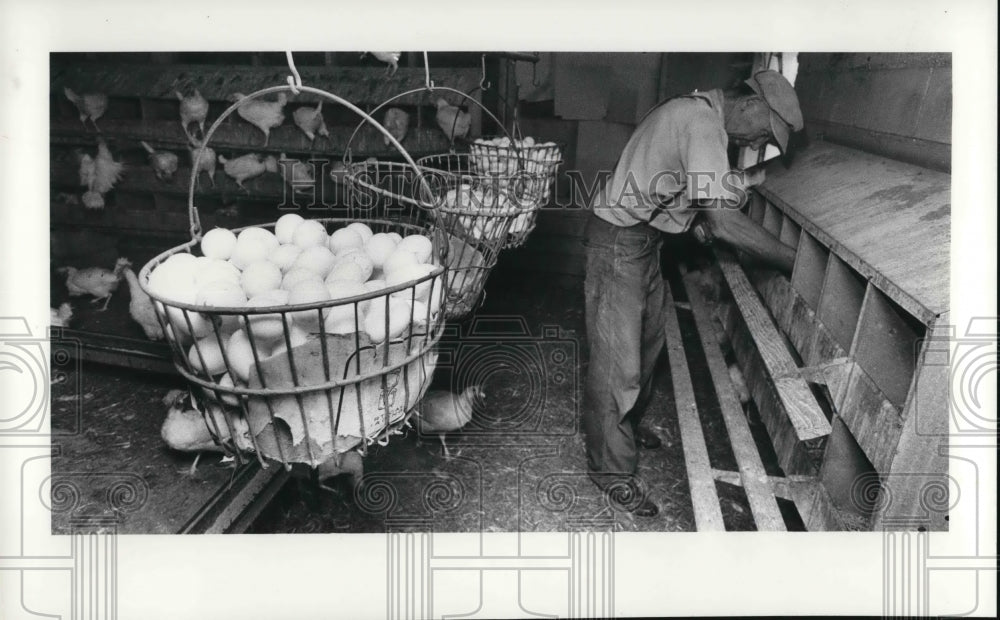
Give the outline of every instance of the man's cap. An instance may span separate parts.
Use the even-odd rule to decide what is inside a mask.
[[[754,74],[750,79],[746,80],[746,84],[765,101],[771,110],[770,120],[771,130],[782,153],[785,152],[789,136],[792,131],[798,131],[802,129],[804,124],[796,92],[787,79],[778,72],[773,70],[763,70]]]

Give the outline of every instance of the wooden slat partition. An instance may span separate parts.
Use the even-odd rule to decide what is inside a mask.
[[[665,337],[674,389],[674,394],[681,436],[697,531],[725,531],[724,524],[711,466],[699,417],[689,370],[672,295],[667,285],[665,300]]]
[[[831,433],[830,425],[804,380],[797,376],[798,365],[794,362],[770,316],[758,297],[742,269],[729,252],[716,248],[715,253],[724,277],[735,301],[735,305],[726,319],[727,331],[733,341],[735,352],[745,373],[749,371],[748,385],[758,403],[782,466],[789,473],[814,473],[814,471],[801,471],[802,451],[808,449],[804,443],[823,439]],[[767,406],[759,400],[773,401],[773,406]],[[768,385],[773,385],[774,394],[768,394]]]
[[[746,492],[758,531],[785,531],[786,527],[749,427],[728,374],[728,370],[711,324],[710,312],[698,289],[697,283],[689,275],[685,277],[685,285],[713,383],[737,463],[742,485]]]

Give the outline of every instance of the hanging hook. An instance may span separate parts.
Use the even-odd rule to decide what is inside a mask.
[[[479,87],[484,93],[488,90],[491,85],[486,79],[486,68],[485,61],[486,55],[482,53],[481,60],[481,79],[479,83]]]
[[[286,51],[286,57],[288,65],[292,75],[288,76],[287,81],[292,90],[293,94],[298,95],[300,91],[299,88],[303,85],[299,74],[296,68],[291,51]]]
[[[434,84],[430,78],[430,72],[429,67],[428,54],[425,50],[423,53],[425,68],[425,85],[428,90],[434,90]]]

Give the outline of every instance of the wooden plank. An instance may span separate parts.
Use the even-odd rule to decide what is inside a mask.
[[[781,467],[788,474],[814,474],[818,472],[820,461],[811,454],[808,444],[822,441],[822,438],[806,442],[800,441],[786,413],[773,381],[769,377],[765,365],[741,314],[734,304],[720,304],[718,312],[733,350],[734,355],[744,375],[745,381],[767,431]]]
[[[787,245],[793,248],[797,248],[801,232],[801,227],[792,219],[786,215],[783,215],[782,228],[781,226],[780,240]]]
[[[685,278],[685,286],[712,380],[740,474],[758,531],[785,531],[786,528],[748,424],[730,378],[727,367],[710,321],[710,311],[699,291],[697,283],[688,274]]]
[[[782,339],[769,315],[754,292],[742,269],[728,253],[716,248],[715,253],[735,301],[765,365],[768,373],[773,379],[794,370],[798,367],[782,343]],[[779,397],[800,440],[813,439],[829,435],[830,425],[804,381],[792,378],[775,379]]]
[[[866,293],[851,354],[896,408],[902,410],[909,392],[914,374],[919,341],[925,334],[923,326],[914,324],[884,294],[873,287],[869,287]]]
[[[197,88],[208,101],[225,101],[234,91],[248,94],[261,89],[284,85],[290,72],[287,66],[268,67],[193,65],[173,65],[167,70],[162,65],[122,64],[71,64],[53,63],[50,75],[50,91],[61,96],[65,85],[79,91],[107,93],[110,97],[138,97],[175,99],[174,88],[188,92]],[[356,105],[381,103],[405,91],[422,88],[425,84],[424,68],[400,67],[393,76],[386,76],[382,67],[343,67],[303,66],[298,69],[304,85],[330,92]],[[435,67],[433,77],[436,82],[466,93],[479,85],[480,69]],[[427,91],[421,90],[396,101],[403,106],[427,104]],[[295,98],[295,102],[316,102],[319,96],[303,93]]]
[[[927,323],[948,309],[950,292],[950,175],[823,142],[816,141],[797,155],[795,166],[786,169],[776,164],[769,165],[767,180],[757,189],[803,228],[907,310]]]
[[[693,387],[670,287],[665,284],[666,290],[664,307],[665,317],[665,333],[670,367],[682,444],[694,511],[697,531],[725,531],[721,510],[695,399]]]
[[[835,416],[833,422],[833,431],[829,440],[820,474],[820,479],[832,501],[839,511],[869,518],[875,505],[876,493],[862,491],[859,485],[874,480],[872,476],[875,472],[871,463],[841,418]]]
[[[772,204],[768,203],[767,202],[762,225],[762,227],[776,237],[780,237],[780,233],[782,225],[783,214],[779,209]]]
[[[783,332],[787,333],[790,319],[792,296],[793,292],[789,278],[783,274],[774,270],[756,267],[749,267],[744,271],[757,290],[778,326]]]
[[[812,532],[835,531],[842,531],[844,527],[835,508],[827,492],[821,483],[817,481],[797,481],[789,484],[789,490],[793,500],[807,530]]]
[[[818,308],[817,315],[841,347],[847,351],[851,348],[867,284],[863,277],[835,256],[831,256],[828,265],[826,277]]]
[[[288,118],[284,124],[272,130],[268,145],[264,147],[264,135],[260,130],[234,115],[222,123],[213,135],[210,144],[217,152],[230,156],[252,152],[295,155],[308,155],[340,161],[356,126],[328,125],[330,138],[319,137],[311,144],[303,132]],[[102,136],[112,144],[125,143],[137,146],[139,141],[145,141],[155,148],[182,152],[181,159],[187,159],[188,141],[178,120],[101,119]],[[411,127],[402,143],[411,156],[416,157],[447,152],[450,147],[442,131],[435,126],[422,128]],[[78,119],[56,118],[50,121],[50,142],[54,145],[77,146],[93,148],[96,143],[96,134],[85,132]],[[370,125],[365,125],[350,144],[354,160],[370,157],[399,157],[399,152],[393,147],[384,145],[382,134]]]

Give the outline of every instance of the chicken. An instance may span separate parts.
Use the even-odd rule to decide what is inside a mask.
[[[199,187],[199,180],[201,172],[205,172],[208,174],[212,187],[215,188],[214,176],[216,169],[216,155],[214,149],[195,140],[189,145],[193,168],[200,152],[201,155],[196,176],[196,187]]]
[[[329,138],[330,135],[325,123],[322,113],[322,107],[323,101],[321,100],[315,108],[305,106],[297,108],[293,113],[293,122],[302,130],[312,143],[318,135]]]
[[[172,179],[178,168],[178,156],[174,153],[166,151],[158,151],[144,141],[140,142],[148,154],[151,166],[158,179],[162,181],[168,181]]]
[[[198,453],[189,471],[190,475],[194,475],[201,452],[224,452],[223,448],[214,440],[213,435],[223,442],[229,441],[232,435],[224,413],[217,405],[209,405],[210,416],[199,411],[196,402],[189,392],[177,390],[168,394],[164,401],[169,404],[167,415],[161,428],[161,437],[170,448],[180,451]],[[250,451],[254,448],[249,437],[250,427],[242,416],[234,414],[229,416],[236,434],[235,447],[245,451]]]
[[[91,190],[103,195],[112,189],[115,183],[120,180],[124,166],[120,163],[114,160],[106,144],[103,140],[99,140],[97,156],[94,159],[95,171],[92,185],[89,186]]]
[[[65,86],[64,91],[65,96],[75,105],[79,112],[80,121],[85,125],[88,118],[94,125],[95,129],[100,131],[96,121],[106,112],[108,105],[108,98],[106,94],[95,93],[79,95],[69,88]]]
[[[443,447],[445,458],[451,458],[444,438],[446,433],[460,430],[471,420],[473,412],[473,406],[475,399],[486,398],[479,386],[469,386],[458,396],[451,392],[444,390],[434,390],[427,393],[417,406],[417,414],[420,421],[419,432],[423,434],[432,432],[438,434]]]
[[[267,172],[278,173],[277,159],[270,155],[262,158],[259,154],[251,153],[232,159],[228,159],[221,155],[218,156],[218,162],[222,163],[226,174],[234,179],[239,187],[248,193],[250,192],[243,184],[243,182]]]
[[[742,373],[739,367],[734,364],[730,364],[728,367],[728,372],[731,380],[741,404],[744,405],[750,401],[750,394]]]
[[[126,259],[119,258],[113,271],[98,267],[79,269],[69,266],[57,269],[58,273],[67,274],[66,286],[71,296],[91,295],[95,297],[92,303],[104,300],[104,305],[100,311],[106,310],[112,294],[117,288],[121,279],[122,270],[131,263]]]
[[[194,94],[186,97],[180,92],[175,90],[175,94],[179,101],[180,118],[184,132],[188,136],[189,140],[194,140],[194,136],[188,130],[190,124],[193,122],[197,123],[201,131],[201,138],[204,139],[205,131],[205,123],[209,108],[209,103],[196,88]]]
[[[288,159],[284,153],[281,153],[280,159],[282,163],[280,168],[281,174],[286,183],[297,193],[304,193],[314,190],[315,180],[312,170],[313,166],[296,159]]]
[[[256,99],[248,101],[240,105],[237,109],[239,116],[260,129],[265,135],[265,148],[268,144],[270,130],[281,125],[285,117],[283,109],[287,101],[287,95],[283,92],[278,94],[278,99],[274,102]],[[247,97],[241,93],[235,93],[229,99],[233,101],[241,101]]]
[[[341,475],[346,475],[351,489],[357,488],[363,478],[363,461],[359,452],[353,450],[342,453],[338,453],[317,467],[317,477],[320,482],[319,486],[327,490],[334,490],[324,482],[329,479]]]
[[[436,103],[437,109],[435,118],[438,125],[453,144],[456,138],[465,138],[469,131],[471,124],[471,117],[469,113],[461,110],[461,109],[448,103],[445,99],[439,98]]]
[[[127,282],[130,294],[129,312],[132,317],[140,326],[147,337],[152,340],[162,340],[164,336],[163,330],[155,312],[151,298],[142,289],[134,272],[130,267],[130,263],[121,270]]]
[[[386,74],[390,76],[395,74],[398,68],[398,62],[401,56],[401,52],[368,52],[377,59],[387,64]]]
[[[395,107],[390,107],[386,112],[383,119],[383,125],[387,130],[398,142],[402,143],[407,133],[409,126],[409,115],[402,109]],[[384,144],[388,146],[390,142],[388,138],[383,135]]]
[[[72,307],[67,301],[66,303],[61,304],[58,309],[50,308],[50,326],[55,327],[68,327],[73,314]]]

